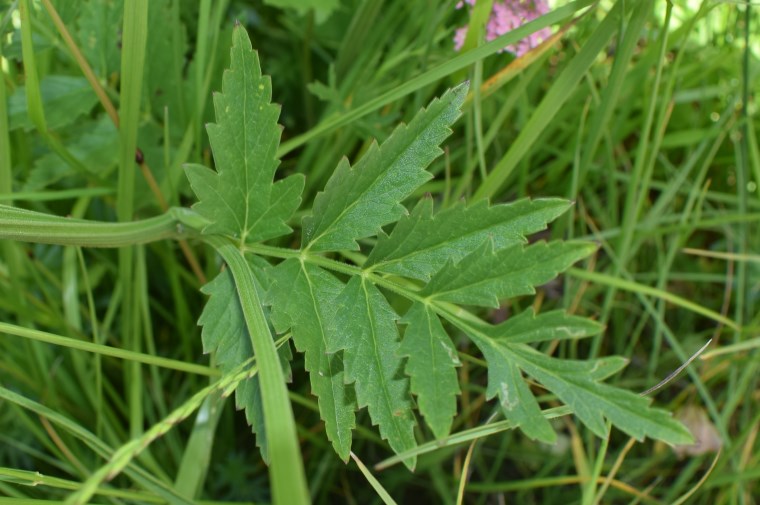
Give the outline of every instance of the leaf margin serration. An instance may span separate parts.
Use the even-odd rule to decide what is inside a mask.
[[[433,198],[425,195],[415,206],[410,213],[399,220],[389,235],[380,232],[377,243],[368,256],[363,268],[427,281],[450,260],[456,263],[479,247],[489,238],[493,241],[495,252],[513,245],[528,243],[527,236],[546,229],[548,224],[568,210],[573,203],[557,198],[520,199],[509,203],[492,205],[485,199],[468,204],[462,201],[437,212],[433,212]]]
[[[426,108],[421,109],[408,124],[401,123],[381,145],[373,140],[367,151],[353,167],[346,158],[342,159],[323,190],[315,197],[312,213],[303,219],[303,229],[302,242],[304,250],[322,252],[359,249],[358,240],[380,233],[382,226],[395,222],[409,211],[400,203],[433,176],[425,168],[443,152],[439,146],[452,132],[451,126],[461,115],[461,108],[469,88],[468,81],[446,91],[440,98],[433,99]],[[358,187],[359,197],[352,197],[351,189]],[[417,160],[405,160],[404,156],[422,156]],[[407,145],[399,154],[391,149]],[[385,159],[389,150],[393,163]],[[372,207],[372,213],[365,209],[368,205]]]
[[[298,351],[304,354],[305,368],[309,375],[313,394],[318,398],[320,416],[325,423],[327,435],[338,455],[347,463],[349,457],[355,418],[356,403],[352,388],[345,384],[345,374],[341,363],[336,362],[343,359],[341,353],[331,355],[326,352],[329,333],[334,328],[329,324],[333,316],[334,300],[344,287],[343,283],[326,270],[291,257],[277,265],[272,271],[273,283],[267,296],[267,303],[272,307],[271,320],[277,332],[281,334],[290,329]],[[307,295],[309,303],[297,304],[294,298],[300,289]],[[316,336],[312,323],[317,321]]]
[[[335,337],[328,345],[327,353],[343,352],[346,381],[353,384],[358,408],[367,407],[373,424],[378,426],[381,437],[387,441],[397,454],[417,447],[413,429],[416,424],[412,410],[412,400],[409,391],[409,378],[403,374],[403,358],[399,355],[400,339],[397,323],[399,317],[377,287],[363,276],[353,276],[335,301],[336,311],[332,323],[335,328],[330,334]],[[411,470],[416,465],[416,456],[404,460],[405,465]],[[373,393],[372,389],[379,385],[383,389],[379,394]],[[369,358],[362,362],[361,352],[370,354]]]
[[[500,250],[494,250],[493,240],[488,239],[477,249],[456,263],[450,261],[432,277],[420,292],[421,296],[436,300],[465,305],[473,305],[497,308],[500,300],[535,293],[535,288],[546,283],[555,278],[573,264],[593,253],[598,247],[595,243],[580,241],[540,241],[525,247],[519,244]],[[514,265],[519,260],[519,269],[515,270]],[[525,278],[530,273],[530,278]]]
[[[224,70],[222,81],[222,92],[213,95],[216,122],[207,124],[206,128],[215,162],[216,170],[196,164],[187,164],[184,168],[190,184],[198,199],[192,208],[207,221],[201,233],[226,235],[234,238],[242,244],[273,238],[292,232],[287,221],[300,204],[300,196],[305,180],[302,174],[292,175],[275,183],[274,176],[280,162],[276,155],[280,140],[282,128],[277,122],[280,114],[280,106],[271,102],[272,90],[270,77],[262,73],[258,53],[254,51],[246,30],[238,25],[233,29],[230,67]],[[275,206],[272,201],[273,190],[279,184],[275,196],[291,195],[286,203],[275,197]]]
[[[456,398],[461,392],[455,367],[461,366],[455,347],[438,316],[428,305],[415,301],[399,322],[406,326],[399,350],[399,355],[406,358],[405,371],[410,380],[410,392],[416,396],[419,411],[436,437],[442,439],[449,435],[452,423],[457,411],[457,403]],[[441,367],[433,366],[440,360]],[[431,373],[424,373],[432,369]],[[430,368],[425,367],[432,364]]]

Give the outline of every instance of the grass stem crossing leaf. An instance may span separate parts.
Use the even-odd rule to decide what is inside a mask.
[[[356,402],[352,387],[346,385],[342,353],[328,354],[326,350],[331,337],[329,333],[335,329],[330,323],[335,314],[335,300],[345,285],[330,273],[316,266],[291,258],[277,266],[273,272],[276,281],[271,291],[272,321],[276,329],[282,333],[292,328],[294,342],[298,351],[305,353],[305,367],[309,374],[313,394],[318,397],[321,416],[325,423],[327,435],[338,455],[347,462],[350,454],[351,444],[351,432],[355,425]]]

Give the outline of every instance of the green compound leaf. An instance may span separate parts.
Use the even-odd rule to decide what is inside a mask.
[[[437,316],[429,307],[416,302],[400,322],[408,325],[401,344],[400,353],[408,358],[405,369],[411,380],[411,391],[417,396],[418,408],[437,438],[446,437],[450,432],[452,420],[456,414],[456,397],[460,392],[457,375],[455,369],[460,363],[456,350]]]
[[[381,146],[373,142],[367,152],[353,168],[344,157],[328,181],[324,191],[315,198],[312,215],[303,220],[303,243],[308,251],[321,251],[355,250],[359,248],[356,240],[377,234],[384,225],[394,222],[407,213],[400,202],[433,176],[424,169],[442,152],[438,145],[451,133],[450,126],[460,115],[460,109],[468,90],[468,84],[462,84],[444,94],[440,99],[433,100],[427,108],[419,112],[408,125],[401,124]]]
[[[597,248],[594,244],[583,242],[540,242],[527,247],[516,245],[500,251],[494,251],[493,240],[487,240],[482,246],[464,258],[458,263],[449,262],[440,270],[422,290],[421,294],[437,300],[469,305],[497,307],[501,299],[535,293],[534,286],[546,283],[577,261],[591,254]]]
[[[223,273],[203,290],[212,295],[202,315],[204,349],[216,351],[220,368],[228,369],[252,357],[251,339],[272,358],[261,361],[264,389],[253,379],[239,388],[236,399],[258,431],[257,440],[266,445],[262,414],[266,414],[272,444],[288,442],[289,460],[278,467],[281,492],[290,481],[287,472],[299,459],[294,427],[279,431],[278,421],[291,412],[271,341],[264,339],[267,321],[255,283],[266,289],[265,278],[254,281],[250,274],[266,272],[273,280],[264,303],[271,306],[271,323],[280,334],[290,330],[304,360],[329,440],[342,460],[349,460],[356,409],[367,407],[370,418],[395,452],[408,454],[416,447],[413,394],[421,414],[437,438],[450,433],[459,392],[456,350],[439,317],[444,317],[470,337],[488,362],[488,399],[498,397],[503,413],[530,437],[549,443],[557,438],[525,376],[535,380],[568,405],[595,434],[605,436],[608,420],[636,438],[648,436],[676,444],[690,440],[688,432],[665,412],[649,407],[649,400],[600,382],[625,367],[625,359],[613,357],[583,362],[546,357],[527,344],[588,337],[602,330],[597,323],[559,311],[536,315],[529,309],[494,327],[469,314],[465,319],[453,304],[494,307],[507,298],[530,294],[597,248],[586,242],[540,242],[527,246],[527,236],[541,230],[570,206],[561,199],[527,200],[491,206],[485,201],[457,205],[434,214],[432,198],[424,198],[410,214],[401,203],[432,176],[426,169],[438,155],[468,91],[466,84],[450,90],[417,114],[408,125],[401,125],[380,145],[374,142],[353,168],[344,158],[303,221],[302,249],[299,253],[251,244],[291,232],[286,223],[299,204],[304,181],[299,175],[274,182],[280,136],[279,107],[272,105],[270,80],[261,74],[258,60],[243,29],[233,33],[232,63],[223,80],[223,92],[215,97],[216,124],[208,126],[217,172],[197,165],[187,167],[189,180],[200,201],[195,206],[208,240],[230,264],[249,302],[241,307],[230,274]],[[359,249],[358,240],[377,236],[377,243],[361,266],[349,265],[318,253]],[[242,251],[255,251],[286,259],[277,266],[246,270]],[[412,306],[401,321],[378,285],[393,293],[393,306]],[[245,322],[262,331],[247,335]],[[415,456],[403,460],[409,468],[415,468]],[[399,339],[399,324],[405,325],[404,338]],[[326,269],[333,269],[349,280],[336,277]],[[382,227],[395,223],[389,236]]]
[[[472,324],[461,328],[472,337],[488,363],[488,377],[487,400],[498,396],[502,410],[506,418],[518,425],[529,438],[537,439],[547,443],[553,443],[556,439],[556,435],[550,424],[543,416],[538,403],[527,384],[512,351],[513,344],[520,345],[530,342],[538,342],[554,339],[583,338],[599,333],[603,326],[584,318],[568,315],[562,311],[552,311],[536,316],[532,309],[528,309],[497,326],[479,325],[476,331],[472,331]],[[626,365],[626,360],[617,358],[602,358],[596,367],[589,366],[592,380],[601,380],[618,371]]]
[[[609,362],[598,364],[597,360],[583,361],[563,360],[547,356],[526,345],[518,344],[508,346],[518,366],[552,392],[572,409],[577,417],[596,435],[603,438],[607,436],[606,418],[619,429],[640,441],[647,437],[664,441],[671,444],[689,444],[694,442],[689,431],[666,411],[650,407],[651,400],[626,390],[598,382],[601,376],[606,374],[612,369]]]
[[[624,368],[628,360],[616,356],[587,361],[560,359],[547,356],[523,343],[509,343],[507,339],[493,339],[468,323],[454,322],[470,336],[483,353],[488,364],[488,399],[498,395],[505,417],[520,427],[529,437],[549,442],[555,439],[554,431],[541,413],[538,403],[523,378],[523,372],[540,383],[571,408],[580,421],[599,437],[607,437],[606,419],[625,433],[639,440],[648,437],[674,444],[691,443],[692,439],[688,430],[667,412],[650,406],[651,400],[626,390],[599,382]]]
[[[275,267],[273,274],[275,283],[270,291],[270,302],[272,306],[272,321],[279,334],[292,328],[294,342],[298,351],[305,353],[305,368],[309,373],[312,391],[318,398],[320,414],[325,423],[327,435],[338,455],[345,461],[349,459],[352,437],[351,432],[355,425],[356,401],[351,387],[346,385],[342,354],[326,354],[327,342],[331,338],[328,333],[334,329],[327,323],[333,319],[335,311],[335,300],[345,285],[331,274],[316,266],[292,258]]]
[[[230,69],[225,71],[223,79],[223,92],[213,95],[217,124],[208,124],[207,129],[217,171],[197,165],[187,165],[186,170],[190,183],[199,200],[193,208],[210,222],[202,232],[223,234],[236,238],[241,243],[261,241],[286,234],[292,231],[285,223],[299,205],[304,182],[303,175],[294,175],[273,185],[273,177],[279,162],[275,157],[282,129],[277,123],[280,107],[271,103],[271,83],[269,77],[262,75],[257,54],[252,50],[250,41],[244,29],[238,27],[233,31]]]
[[[334,329],[329,333],[334,339],[328,345],[327,352],[332,353],[343,351],[345,371],[348,382],[354,383],[358,407],[367,407],[373,423],[378,425],[381,435],[397,453],[412,449],[416,446],[413,430],[415,423],[409,391],[409,379],[404,376],[402,368],[403,362],[399,352],[400,344],[396,321],[398,317],[379,290],[370,282],[359,276],[354,276],[334,302],[337,309],[333,321]],[[415,467],[416,458],[408,458],[404,463],[411,469]]]
[[[555,219],[569,208],[570,202],[559,199],[520,200],[513,203],[489,206],[487,200],[482,200],[468,207],[460,204],[433,215],[433,198],[423,198],[416,206],[410,215],[400,220],[389,237],[381,233],[377,244],[371,252],[363,267],[427,281],[450,260],[456,263],[479,247],[489,238],[493,239],[494,249],[498,251],[513,245],[527,243],[526,236],[546,228],[548,223]]]

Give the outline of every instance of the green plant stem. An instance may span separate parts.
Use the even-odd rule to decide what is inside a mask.
[[[382,461],[374,466],[375,470],[382,470],[402,462],[411,457],[416,457],[421,455],[439,450],[443,447],[448,447],[465,443],[506,431],[513,430],[518,426],[508,420],[504,420],[479,426],[457,433],[452,434],[447,437],[422,444],[411,450],[397,454]],[[542,413],[546,419],[553,419],[572,414],[572,410],[567,406],[561,406],[543,410]]]
[[[31,340],[48,343],[59,346],[89,352],[98,355],[108,356],[185,372],[215,377],[219,375],[219,371],[206,366],[165,358],[151,354],[137,353],[133,351],[103,345],[61,336],[46,332],[0,322],[0,333],[18,336]]]
[[[10,134],[8,118],[6,86],[2,85],[0,88],[0,194],[10,194],[12,191],[12,167]],[[2,44],[0,44],[0,62],[3,58]],[[9,203],[13,203],[9,197],[7,200],[0,200]]]
[[[645,285],[610,275],[578,269],[579,268],[569,268],[568,273],[577,278],[595,283],[599,285],[604,285],[633,292],[652,296],[682,307],[709,318],[739,331],[739,326],[732,320],[720,314],[674,294]]]
[[[8,239],[26,242],[87,247],[95,247],[112,248],[147,243],[171,238],[176,239],[193,237],[193,228],[198,225],[198,219],[191,210],[179,208],[172,208],[165,214],[144,220],[120,223],[114,223],[65,218],[16,208],[0,204],[0,239]],[[189,222],[196,226],[184,226]]]
[[[191,210],[182,208],[172,208],[166,213],[150,219],[125,223],[107,223],[63,218],[0,205],[0,239],[11,239],[30,242],[91,247],[120,247],[137,244],[142,244],[169,238],[176,239],[199,236],[197,231],[203,226],[203,220]],[[738,328],[733,321],[713,311],[670,293],[637,283],[577,269],[571,269],[571,273],[578,278],[654,296],[683,307],[733,328]],[[362,268],[317,255],[307,254],[304,260],[334,271],[351,275],[367,274]],[[248,244],[243,251],[283,259],[300,257],[304,254],[299,250],[274,247],[260,244]],[[379,275],[370,274],[373,282],[413,299],[418,298],[413,291]],[[220,244],[221,239],[212,236],[207,241]]]
[[[22,53],[24,65],[25,85],[25,91],[27,106],[27,112],[30,120],[41,133],[47,133],[47,126],[44,113],[40,88],[40,82],[37,70],[35,54],[33,43],[30,6],[29,0],[22,0],[19,4],[19,10],[21,27]]]
[[[119,161],[116,210],[119,222],[127,222],[133,218],[134,208],[137,137],[140,120],[140,113],[148,22],[148,0],[126,0],[124,4],[120,91]],[[138,311],[140,301],[134,280],[137,259],[133,248],[125,247],[119,250],[118,265],[119,281],[124,291],[121,307],[120,331],[126,348],[139,352],[141,347],[142,335]],[[138,436],[143,428],[143,407],[141,395],[142,377],[139,363],[133,361],[125,370],[124,378],[127,388],[130,434],[134,437]]]
[[[259,370],[263,411],[271,463],[270,470],[274,503],[286,505],[296,505],[310,503],[308,491],[293,413],[281,365],[257,291],[253,274],[244,257],[243,252],[228,241],[220,237],[210,237],[209,241],[226,262],[233,276]]]
[[[199,391],[169,414],[168,416],[145,432],[126,443],[110,454],[108,463],[102,466],[87,479],[76,492],[71,494],[66,501],[66,505],[84,505],[96,493],[101,483],[108,479],[113,478],[131,465],[134,459],[148,446],[198,409],[207,397],[218,391],[228,391],[235,388],[243,380],[254,375],[257,371],[255,367],[245,370],[249,363],[243,363],[240,367]],[[193,503],[177,495],[178,499],[168,503]]]

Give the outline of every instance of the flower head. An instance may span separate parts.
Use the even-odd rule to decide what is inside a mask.
[[[494,1],[489,19],[486,25],[486,41],[490,41],[515,29],[525,23],[541,16],[549,11],[547,0],[503,0]],[[550,28],[544,28],[513,44],[507,46],[501,51],[508,51],[519,57],[548,38],[551,34]],[[467,34],[467,25],[456,30],[454,40],[455,50],[461,50]],[[462,0],[457,4],[457,8],[462,8],[466,4],[474,6],[476,0]]]

